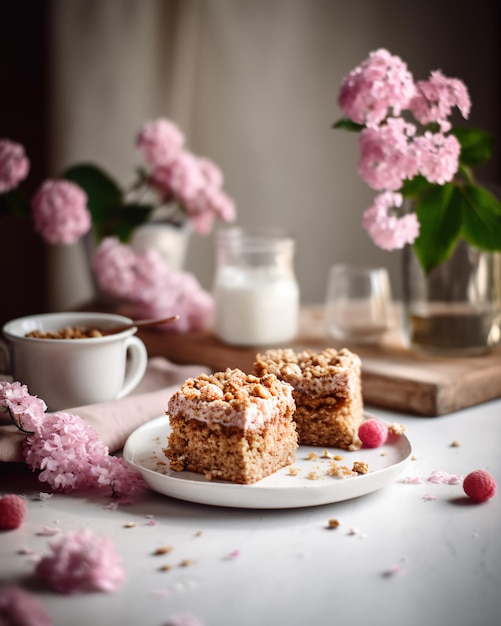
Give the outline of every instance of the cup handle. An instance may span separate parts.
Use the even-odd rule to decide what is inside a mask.
[[[122,398],[129,394],[142,380],[146,371],[148,360],[148,356],[146,347],[142,340],[135,336],[130,336],[126,342],[126,350],[130,359],[127,364],[127,370],[122,388],[117,396],[117,399]]]
[[[10,351],[8,345],[0,338],[0,351],[3,355],[3,360],[0,364],[3,368],[0,367],[0,374],[9,375],[11,370],[11,360]]]

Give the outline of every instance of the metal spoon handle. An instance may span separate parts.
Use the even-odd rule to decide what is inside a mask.
[[[127,330],[131,328],[151,326],[165,324],[174,322],[179,320],[179,315],[175,315],[170,317],[158,319],[148,320],[140,320],[129,323],[119,325],[111,327],[107,329],[103,329],[101,332],[103,336],[114,334]]]

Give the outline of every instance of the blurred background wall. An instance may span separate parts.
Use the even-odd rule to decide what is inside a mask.
[[[186,135],[188,148],[217,162],[224,172],[227,192],[236,200],[239,224],[282,225],[297,238],[296,267],[303,303],[323,301],[329,265],[339,261],[387,266],[396,297],[400,292],[400,254],[377,250],[361,227],[361,217],[375,195],[356,174],[357,153],[356,136],[330,127],[340,115],[336,100],[342,77],[380,46],[403,58],[416,79],[426,78],[431,70],[440,69],[448,76],[461,78],[468,86],[474,107],[466,125],[481,126],[495,135],[496,156],[480,173],[484,179],[500,184],[501,90],[500,0],[165,0],[18,0],[2,4],[2,91],[0,136],[23,142],[34,165],[28,183],[38,185],[45,176],[56,177],[67,165],[93,160],[126,185],[140,161],[134,147],[135,136],[144,122],[161,116],[175,120]],[[46,248],[24,227],[0,221],[3,242],[0,260],[5,279],[1,284],[1,320],[45,309],[71,308],[92,297],[93,291],[84,252],[79,246]],[[213,238],[192,236],[186,267],[210,290],[214,259]],[[13,296],[22,284],[23,298]]]

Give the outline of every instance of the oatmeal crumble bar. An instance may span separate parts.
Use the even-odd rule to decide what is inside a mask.
[[[228,369],[223,372],[188,379],[169,400],[167,413],[170,419],[171,431],[165,453],[170,462],[170,468],[175,471],[187,470],[203,474],[208,480],[219,479],[244,484],[253,483],[294,462],[297,443],[296,427],[292,417],[295,407],[291,386],[270,373],[260,377],[246,374],[238,369]]]
[[[360,445],[357,434],[358,427],[363,417],[363,406],[361,384],[361,361],[358,356],[346,349],[339,350],[328,348],[318,353],[307,350],[297,353],[290,349],[281,349],[269,350],[255,357],[254,372],[258,377],[270,373],[293,386],[296,406],[294,417],[297,427],[300,445],[308,445],[337,447],[349,450],[359,449]]]

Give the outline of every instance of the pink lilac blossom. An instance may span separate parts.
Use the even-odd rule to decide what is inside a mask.
[[[147,162],[151,168],[146,179],[148,185],[158,193],[162,203],[176,205],[179,214],[184,213],[183,218],[187,218],[193,225],[198,234],[207,235],[212,229],[215,220],[234,221],[236,213],[234,203],[223,191],[223,174],[217,165],[207,158],[197,156],[182,147],[185,139],[172,142],[173,125],[167,119],[148,124],[140,135],[139,145]],[[168,157],[163,154],[159,156],[158,152],[168,147]]]
[[[408,476],[403,479],[402,482],[406,484],[423,484],[424,482],[422,478],[418,476]]]
[[[124,298],[135,292],[137,281],[137,273],[136,269],[137,257],[133,250],[128,246],[124,245],[120,245],[116,238],[109,237],[102,240],[95,252],[92,258],[92,266],[99,284],[101,288],[105,291],[113,294],[120,298]]]
[[[114,546],[110,539],[101,537],[88,528],[82,531],[69,532],[48,543],[52,552],[41,559],[36,568],[36,573],[38,577],[56,591],[63,594],[71,594],[79,592],[95,591],[112,592],[119,588],[126,576]]]
[[[207,186],[200,190],[196,197],[192,200],[186,202],[186,208],[187,214],[196,231],[201,235],[205,235],[211,232],[214,222],[218,218],[228,222],[234,221],[236,214],[235,206],[231,198],[220,189],[215,187]]]
[[[233,560],[241,557],[241,551],[238,549],[236,549],[231,552],[224,558],[227,560]]]
[[[21,181],[27,177],[30,169],[30,164],[29,160],[26,156],[22,145],[7,139],[0,139],[0,193],[5,193],[17,187]]]
[[[72,244],[91,229],[91,216],[87,207],[87,195],[80,187],[70,181],[60,180],[46,180],[32,199],[32,210],[35,230],[40,233],[47,242],[53,244]]]
[[[402,565],[397,563],[398,564],[391,565],[388,569],[383,572],[383,576],[386,577],[391,577],[403,574],[405,573],[405,569]]]
[[[369,57],[346,76],[342,82],[338,102],[341,109],[352,121],[369,126],[373,126],[382,122],[391,111],[395,115],[399,115],[402,110],[407,108],[409,103],[415,92],[415,88],[412,74],[408,71],[407,66],[398,56],[394,56],[384,49],[380,49],[370,53]]]
[[[183,146],[185,139],[183,134],[175,124],[169,120],[162,118],[148,122],[144,125],[137,137],[137,147],[142,154],[146,162],[152,167],[156,167],[168,165],[172,160],[178,156]]]
[[[155,167],[150,174],[149,178],[150,182],[160,193],[165,202],[175,199],[183,204],[194,199],[207,182],[199,165],[198,160],[193,154],[186,152],[181,152],[167,165]]]
[[[423,175],[429,182],[441,185],[451,181],[459,168],[459,159],[461,147],[457,139],[452,135],[447,136],[440,133],[434,133],[426,132],[425,134],[414,139],[414,144],[418,158],[419,173]]]
[[[389,214],[389,210],[393,207],[400,207],[402,203],[402,195],[397,193],[385,192],[376,197],[373,205],[364,212],[363,219],[363,226],[375,244],[379,247],[386,250],[393,250],[403,248],[405,244],[413,244],[419,233],[419,224],[416,214],[412,213],[399,217]]]
[[[41,603],[34,595],[18,586],[10,585],[0,586],[0,625],[5,626],[53,626],[53,622],[47,613],[44,607]]]
[[[61,528],[57,527],[55,527],[43,526],[41,530],[37,532],[37,536],[53,536],[58,534],[61,532]]]
[[[185,332],[189,330],[199,330],[207,326],[213,315],[213,297],[202,288],[195,277],[190,273],[172,269],[166,264],[156,250],[150,249],[143,253],[136,253],[114,238],[107,238],[99,245],[93,257],[92,265],[100,287],[112,295],[117,295],[135,306],[135,316],[141,318],[180,315],[180,320],[164,329],[174,332]],[[124,270],[128,280],[115,282],[112,278]]]
[[[441,471],[435,470],[430,473],[430,475],[426,478],[426,482],[438,484],[446,484],[455,485],[462,484],[463,480],[462,475],[453,474]]]
[[[360,152],[360,157],[357,170],[362,179],[372,188],[378,190],[388,190],[397,191],[402,185],[403,181],[414,177],[418,171],[418,161],[416,152],[409,140],[415,133],[415,126],[407,123],[402,118],[389,118],[385,125],[367,128],[361,132],[358,143]]]
[[[426,81],[417,81],[416,86],[416,93],[409,104],[409,108],[415,117],[421,124],[426,125],[432,122],[438,122],[441,126],[441,130],[446,133],[450,128],[450,124],[446,119],[451,115],[453,107],[458,107],[464,119],[468,118],[471,108],[471,101],[467,88],[461,80],[444,76],[442,72],[437,70],[431,73],[430,78]]]
[[[189,153],[185,152],[168,166],[154,169],[150,176],[150,181],[159,191],[165,202],[171,201],[178,202],[184,207],[188,218],[198,233],[205,236],[211,231],[215,220],[234,221],[236,213],[234,204],[231,199],[221,188],[222,176],[217,168],[208,161],[199,159]]]
[[[219,167],[213,162],[211,160],[204,157],[198,157],[198,164],[203,175],[209,186],[215,188],[222,188],[224,183],[224,178],[222,173]]]
[[[0,381],[0,406],[8,409],[16,423],[29,432],[23,443],[23,452],[26,463],[34,471],[39,471],[39,480],[48,484],[55,490],[64,491],[97,489],[103,491],[109,491],[116,496],[133,495],[144,488],[143,479],[125,465],[122,458],[110,456],[107,448],[100,440],[96,430],[78,416],[62,412],[54,413],[45,413],[47,407],[43,401],[29,394],[27,387],[17,382]]]

